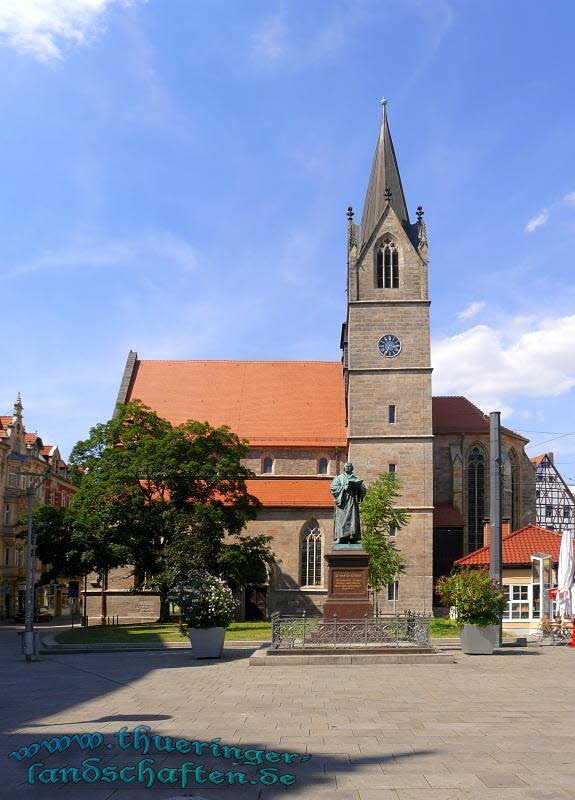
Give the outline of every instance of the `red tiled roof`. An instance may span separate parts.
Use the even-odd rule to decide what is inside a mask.
[[[47,456],[51,455],[53,450],[55,446],[50,444],[42,446],[41,451],[40,451],[42,455]]]
[[[12,422],[12,417],[10,416],[6,416],[0,415],[0,427],[4,429],[5,429],[11,426]]]
[[[138,399],[175,425],[191,419],[207,421],[214,426],[227,425],[238,435],[257,447],[269,445],[347,447],[342,366],[337,362],[213,361],[144,361],[137,361],[127,400]]]
[[[280,507],[331,508],[333,504],[333,499],[330,492],[330,480],[322,479],[289,479],[276,478],[272,479],[255,479],[246,481],[248,492],[258,498],[264,507]]]
[[[538,465],[546,458],[547,454],[545,453],[540,455],[536,456],[530,458],[530,460],[533,464]]]
[[[433,434],[458,433],[489,433],[489,417],[466,398],[462,396],[440,396],[432,398]],[[528,440],[516,433],[502,426],[502,431],[528,442]]]
[[[437,502],[434,507],[433,522],[434,527],[461,527],[465,524],[462,515],[448,502]]]
[[[529,525],[504,537],[502,544],[503,565],[529,565],[533,554],[540,553],[552,556],[554,562],[558,562],[561,539],[561,534],[557,532],[548,530],[534,525]],[[490,557],[490,549],[487,545],[454,562],[458,566],[478,566],[489,565]]]

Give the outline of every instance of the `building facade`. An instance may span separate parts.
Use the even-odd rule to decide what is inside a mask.
[[[565,530],[575,533],[575,498],[571,489],[566,483],[554,464],[553,453],[546,453],[531,459],[536,469],[536,514],[537,524],[542,527],[561,532]]]
[[[430,301],[428,291],[428,236],[422,208],[417,208],[415,223],[410,221],[385,107],[361,219],[356,225],[352,209],[348,210],[347,243],[347,309],[340,340],[342,362],[147,361],[129,353],[117,400],[120,404],[136,398],[176,425],[191,418],[226,425],[251,444],[246,464],[255,472],[249,490],[261,500],[263,509],[248,531],[272,535],[276,566],[267,587],[254,587],[245,609],[297,611],[320,609],[327,594],[324,555],[331,549],[333,538],[333,502],[328,485],[348,459],[354,464],[355,473],[369,484],[385,471],[396,472],[401,483],[400,504],[409,511],[409,522],[403,529],[390,532],[408,564],[398,586],[389,586],[379,605],[386,612],[398,607],[431,612],[433,605],[433,586],[439,575],[449,573],[455,560],[483,545],[484,518],[489,516],[489,420],[484,413],[463,397],[432,397],[432,370],[430,352]],[[503,429],[504,512],[515,527],[535,522],[535,469],[523,450],[527,440],[513,432]]]
[[[68,507],[75,490],[68,479],[67,466],[61,458],[57,446],[44,444],[41,438],[35,433],[26,432],[23,419],[23,408],[19,394],[11,416],[0,416],[0,500],[2,512],[0,524],[0,592],[1,596],[0,619],[10,618],[24,614],[27,548],[26,537],[21,535],[24,527],[21,520],[27,511],[27,491],[29,486],[34,487],[34,506],[48,504],[57,507]],[[77,612],[79,601],[78,582],[60,581],[56,583],[38,586],[36,597],[36,606],[39,612],[55,615]],[[35,581],[40,584],[43,570],[42,564],[35,560]]]
[[[517,635],[533,634],[537,632],[543,619],[554,618],[556,611],[554,602],[549,595],[549,590],[557,585],[557,573],[562,534],[536,525],[529,525],[511,533],[505,524],[502,531],[502,573],[503,587],[507,597],[507,605],[502,617],[503,629]],[[489,568],[490,561],[489,534],[489,526],[486,526],[485,537],[487,544],[456,562],[457,568]]]

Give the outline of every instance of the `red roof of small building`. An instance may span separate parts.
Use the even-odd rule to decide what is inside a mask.
[[[433,522],[434,528],[440,527],[444,528],[455,527],[462,527],[464,524],[464,520],[461,514],[448,502],[436,502],[434,507]]]
[[[175,425],[191,419],[208,422],[213,426],[226,425],[240,437],[248,440],[253,447],[269,445],[347,447],[342,366],[337,362],[243,361],[137,361],[127,399],[138,399]]]
[[[330,480],[322,479],[293,479],[274,478],[270,479],[254,479],[246,481],[248,492],[258,498],[264,507],[269,507],[331,508],[333,505],[333,499],[330,492]]]
[[[538,465],[546,458],[547,454],[545,453],[540,455],[532,457],[530,459],[533,464]]]
[[[532,555],[539,553],[551,556],[554,562],[558,562],[561,539],[561,533],[553,531],[533,525],[529,525],[504,537],[502,543],[502,562],[504,566],[530,565]],[[458,566],[482,566],[489,565],[490,559],[490,549],[487,545],[454,562]]]

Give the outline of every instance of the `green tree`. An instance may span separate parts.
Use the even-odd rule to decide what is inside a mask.
[[[360,508],[363,548],[370,556],[368,580],[374,597],[374,605],[377,613],[378,594],[387,585],[397,580],[399,576],[405,572],[406,567],[404,559],[388,536],[390,527],[401,528],[407,523],[409,516],[405,510],[395,507],[394,503],[400,495],[400,484],[394,473],[383,473],[368,489]]]
[[[106,570],[120,564],[133,564],[138,582],[146,582],[160,592],[162,603],[161,619],[165,619],[168,611],[165,569],[174,570],[178,558],[221,575],[226,563],[220,557],[227,547],[249,540],[248,536],[239,537],[247,521],[255,517],[260,503],[247,491],[246,480],[253,474],[240,463],[247,454],[248,446],[226,427],[212,428],[209,424],[191,421],[175,427],[138,401],[118,406],[116,415],[106,423],[95,426],[86,440],[78,443],[71,453],[72,474],[78,488],[70,509],[75,541],[83,541],[80,551],[85,560],[102,561],[102,553],[113,556]]]

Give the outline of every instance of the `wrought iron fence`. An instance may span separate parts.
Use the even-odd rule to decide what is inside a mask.
[[[272,649],[279,649],[352,646],[403,645],[429,646],[429,633],[430,617],[407,610],[404,614],[390,615],[366,616],[362,619],[339,619],[335,614],[332,621],[325,622],[322,616],[308,616],[305,611],[300,616],[282,615],[278,612],[271,614],[272,628]]]

